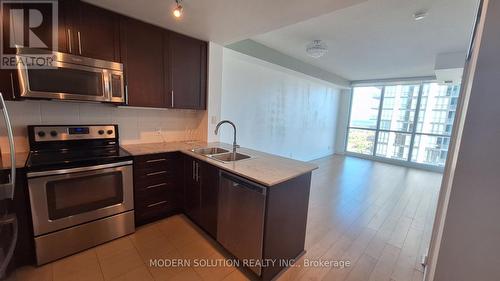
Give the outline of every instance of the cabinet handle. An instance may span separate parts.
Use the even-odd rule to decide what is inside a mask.
[[[166,183],[161,183],[159,184],[148,186],[144,189],[149,189],[158,187],[165,186],[168,184]]]
[[[158,171],[160,172],[156,172],[148,173],[147,176],[151,176],[163,174],[168,172],[166,171]]]
[[[166,161],[166,159],[164,158],[160,158],[162,159],[157,159],[149,160],[145,161],[148,163],[152,163]]]
[[[160,201],[160,202],[147,205],[147,208],[153,207],[159,205],[165,204],[168,202],[166,201]]]
[[[68,45],[69,53],[72,53],[72,41],[71,30],[69,29],[67,30],[68,38]]]
[[[196,177],[195,174],[195,170],[196,172],[195,166],[195,164],[196,166],[195,161],[192,161],[193,170],[192,174],[192,178],[194,181]]]
[[[173,109],[174,105],[174,92],[172,89],[171,94],[171,106]]]
[[[199,182],[199,163],[196,163],[196,181]]]
[[[15,94],[14,83],[13,74],[14,73],[10,72],[11,87],[12,93],[12,98],[15,99]]]
[[[128,99],[129,101],[128,94],[128,84],[126,84],[125,87],[125,104],[128,105]]]
[[[81,34],[79,30],[77,33],[78,39],[79,53],[81,56],[82,52],[81,39]]]

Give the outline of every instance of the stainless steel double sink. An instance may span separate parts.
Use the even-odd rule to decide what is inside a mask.
[[[205,156],[209,158],[223,162],[232,162],[251,158],[251,156],[239,153],[233,153],[225,149],[218,147],[207,147],[205,148],[200,148],[192,149],[191,151],[198,154]]]

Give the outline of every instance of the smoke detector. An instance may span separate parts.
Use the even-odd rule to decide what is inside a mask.
[[[311,57],[315,58],[315,59],[319,58],[323,56],[328,52],[328,48],[326,44],[320,40],[314,40],[306,46],[306,53]]]
[[[425,10],[420,10],[413,14],[413,17],[415,21],[419,21],[424,19],[428,14],[429,13]]]

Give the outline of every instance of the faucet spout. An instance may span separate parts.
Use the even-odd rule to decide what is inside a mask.
[[[236,150],[239,146],[237,143],[236,139],[237,131],[236,127],[234,123],[228,120],[222,120],[224,121],[220,121],[216,126],[214,133],[217,135],[219,130],[220,126],[225,123],[230,124],[233,128],[233,133],[234,131],[233,138],[233,151],[232,151],[234,160],[236,157]]]

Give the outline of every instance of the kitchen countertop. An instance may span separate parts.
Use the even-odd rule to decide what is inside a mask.
[[[16,154],[16,168],[24,168],[26,163],[27,157],[28,159],[29,153],[27,152],[19,152],[17,153]],[[11,168],[10,155],[9,153],[2,153],[0,156],[1,157],[0,166],[0,170],[4,170],[9,169]]]
[[[125,145],[121,145],[121,147],[134,156],[152,154],[160,153],[173,152],[192,149],[206,146],[207,144],[206,142],[196,141],[192,141],[188,142],[171,142],[153,143],[135,144]]]
[[[238,152],[244,154],[251,156],[252,158],[226,163],[192,152],[190,149],[204,147],[220,147],[231,151],[232,146],[224,143],[209,143],[197,141],[191,142],[172,142],[143,144],[123,145],[121,147],[134,156],[178,151],[206,162],[227,171],[246,178],[266,186],[273,186],[312,171],[319,167],[314,164],[282,157],[246,148],[238,148]]]

